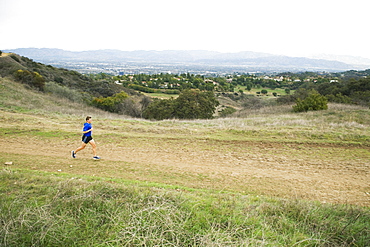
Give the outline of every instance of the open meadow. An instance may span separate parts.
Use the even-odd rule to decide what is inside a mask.
[[[0,184],[2,224],[0,231],[3,246],[20,246],[16,239],[20,237],[25,246],[52,246],[53,241],[60,246],[366,246],[370,241],[370,110],[364,107],[332,104],[324,111],[301,113],[292,113],[291,106],[265,108],[244,113],[247,117],[187,121],[183,120],[149,121],[111,114],[33,92],[26,92],[22,86],[10,85],[3,79],[1,84],[0,117],[0,160],[2,167]],[[94,136],[101,161],[93,161],[91,146],[78,153],[74,160],[69,153],[80,145],[81,131],[86,115],[93,116]]]

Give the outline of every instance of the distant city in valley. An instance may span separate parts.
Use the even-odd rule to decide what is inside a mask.
[[[255,74],[269,72],[268,70],[263,70],[248,68],[241,66],[217,66],[194,64],[164,64],[142,63],[103,63],[81,62],[52,62],[47,64],[49,64],[55,67],[63,68],[77,71],[83,74],[90,74],[105,73],[115,75],[140,74],[158,74],[162,73],[177,74],[181,74],[186,73],[210,76],[215,76],[236,73],[246,73]]]
[[[18,48],[20,49],[6,50],[4,52],[12,52],[29,58],[35,61],[61,68],[74,70],[84,74],[88,74],[105,73],[114,75],[135,74],[154,74],[165,73],[180,74],[187,73],[214,76],[236,73],[268,73],[312,71],[319,72],[337,72],[351,70],[361,70],[370,68],[370,59],[358,57],[342,56],[333,56],[325,55],[313,58],[280,56],[264,53],[252,52],[224,53],[209,51],[133,51],[105,50],[74,52],[59,49],[37,48]]]

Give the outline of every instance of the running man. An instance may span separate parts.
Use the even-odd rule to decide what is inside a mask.
[[[86,122],[84,123],[82,139],[82,143],[80,147],[75,150],[71,151],[71,154],[73,158],[76,158],[76,153],[84,149],[88,143],[90,143],[92,147],[94,157],[93,155],[93,159],[95,160],[99,160],[100,158],[101,157],[97,156],[96,148],[96,144],[92,137],[92,132],[93,128],[91,122],[92,124],[92,118],[89,116],[86,117]]]

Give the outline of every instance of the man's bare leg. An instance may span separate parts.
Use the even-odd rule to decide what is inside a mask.
[[[97,149],[96,146],[97,148],[95,141],[93,140],[92,139],[89,143],[91,144],[93,152],[94,157],[97,156],[97,152],[96,149]]]
[[[87,144],[83,142],[82,142],[81,146],[74,151],[75,154],[80,151],[84,149],[85,148]]]

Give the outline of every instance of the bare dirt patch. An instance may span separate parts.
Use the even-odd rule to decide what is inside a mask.
[[[13,136],[0,136],[0,151],[3,161],[14,161],[14,167],[19,167],[56,172],[60,169],[69,173],[121,178],[170,184],[190,187],[233,191],[244,193],[252,193],[289,198],[312,200],[331,203],[346,203],[370,207],[370,165],[369,160],[370,148],[362,146],[332,145],[312,143],[295,143],[236,141],[222,141],[210,139],[198,139],[189,135],[189,139],[182,139],[157,137],[114,137],[102,134],[97,137],[98,151],[103,160],[97,162],[91,161],[92,153],[89,146],[78,154],[77,159],[71,159],[70,150],[77,148],[80,143],[78,136],[63,139],[31,137],[21,138]]]

